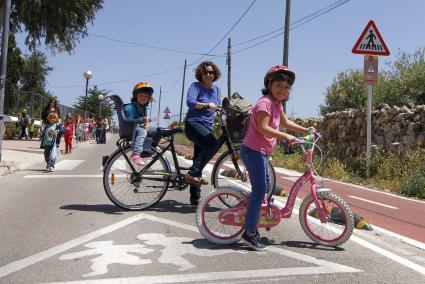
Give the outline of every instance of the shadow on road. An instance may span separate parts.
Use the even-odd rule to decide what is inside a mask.
[[[162,200],[157,204],[153,207],[145,211],[164,212],[173,212],[185,214],[195,213],[197,207],[193,205],[188,204],[176,201],[177,200]]]
[[[59,208],[65,210],[83,211],[100,212],[108,214],[114,214],[114,215],[118,214],[122,214],[127,211],[125,211],[116,206],[107,204],[92,205],[82,204],[69,204],[71,205],[66,205]]]
[[[265,244],[269,245],[280,246],[292,247],[297,248],[302,248],[318,250],[329,251],[345,251],[343,248],[339,247],[328,247],[324,246],[311,242],[297,241],[293,241],[275,242],[274,240],[270,240],[267,242],[262,240]]]

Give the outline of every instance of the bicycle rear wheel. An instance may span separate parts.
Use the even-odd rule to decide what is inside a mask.
[[[299,218],[302,229],[310,239],[319,244],[332,247],[339,246],[346,242],[350,237],[353,231],[354,225],[354,218],[351,210],[347,203],[343,199],[333,192],[318,192],[319,201],[324,208],[327,208],[328,214],[326,222],[321,222],[319,218],[316,205],[311,194],[305,197],[299,209]]]
[[[232,160],[232,155],[230,151],[224,152],[217,160],[214,166],[212,173],[212,183],[214,187],[230,187],[228,186],[236,187],[249,192],[251,191],[251,184],[249,178],[248,172],[240,156],[240,150],[238,146],[235,149],[235,161]],[[272,196],[276,180],[275,173],[274,169],[270,161],[268,161],[268,175],[270,179],[270,183],[269,187],[267,191],[267,197]],[[244,178],[241,177],[235,167],[238,167]]]
[[[200,202],[197,208],[196,217],[196,224],[201,234],[210,241],[217,244],[230,244],[238,241],[244,229],[243,226],[226,225],[219,222],[218,215],[221,210],[236,206],[248,198],[248,194],[236,188],[228,187],[220,187],[212,190],[208,194],[201,198]],[[226,198],[226,203],[225,205],[221,199]]]
[[[169,175],[171,171],[168,163],[159,153],[156,149],[152,148],[155,154],[150,157],[145,157],[144,161],[147,166],[153,159],[157,159],[153,164],[148,167],[144,167],[133,163],[129,158],[131,154],[131,145],[123,147],[123,151],[116,152],[107,162],[103,178],[104,189],[108,197],[114,204],[123,209],[128,210],[143,210],[153,206],[160,201],[167,191],[169,184]],[[132,170],[129,162],[133,164],[135,171]],[[142,172],[139,171],[143,168]]]

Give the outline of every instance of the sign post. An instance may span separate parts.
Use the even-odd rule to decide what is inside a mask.
[[[357,54],[365,54],[364,59],[364,81],[368,87],[367,110],[367,147],[366,151],[367,159],[367,175],[369,178],[370,170],[371,146],[371,114],[372,104],[373,84],[376,84],[378,80],[378,55],[388,56],[390,53],[374,22],[370,20],[352,49],[352,53]]]

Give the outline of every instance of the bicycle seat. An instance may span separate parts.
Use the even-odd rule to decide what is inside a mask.
[[[174,134],[179,133],[183,133],[183,129],[179,127],[175,128],[158,128],[157,131],[161,137],[168,137],[173,135]]]
[[[130,119],[126,118],[123,112],[123,104],[124,106],[122,99],[117,95],[111,95],[110,97],[113,102],[114,102],[119,124],[119,134],[120,138],[124,138],[130,140],[132,139],[134,124],[138,120]]]

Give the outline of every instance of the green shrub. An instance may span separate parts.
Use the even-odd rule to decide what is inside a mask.
[[[415,151],[410,154],[405,164],[405,168],[406,172],[402,180],[399,188],[399,192],[408,196],[415,197],[422,199],[425,199],[425,148],[422,148]]]
[[[342,162],[335,158],[330,158],[320,167],[319,171],[319,174],[325,177],[329,177],[340,180],[345,181],[350,181],[350,175],[346,167]]]
[[[174,141],[176,145],[182,145],[190,147],[193,147],[194,144],[189,140],[186,137],[184,133],[179,133],[175,135],[175,141]]]

